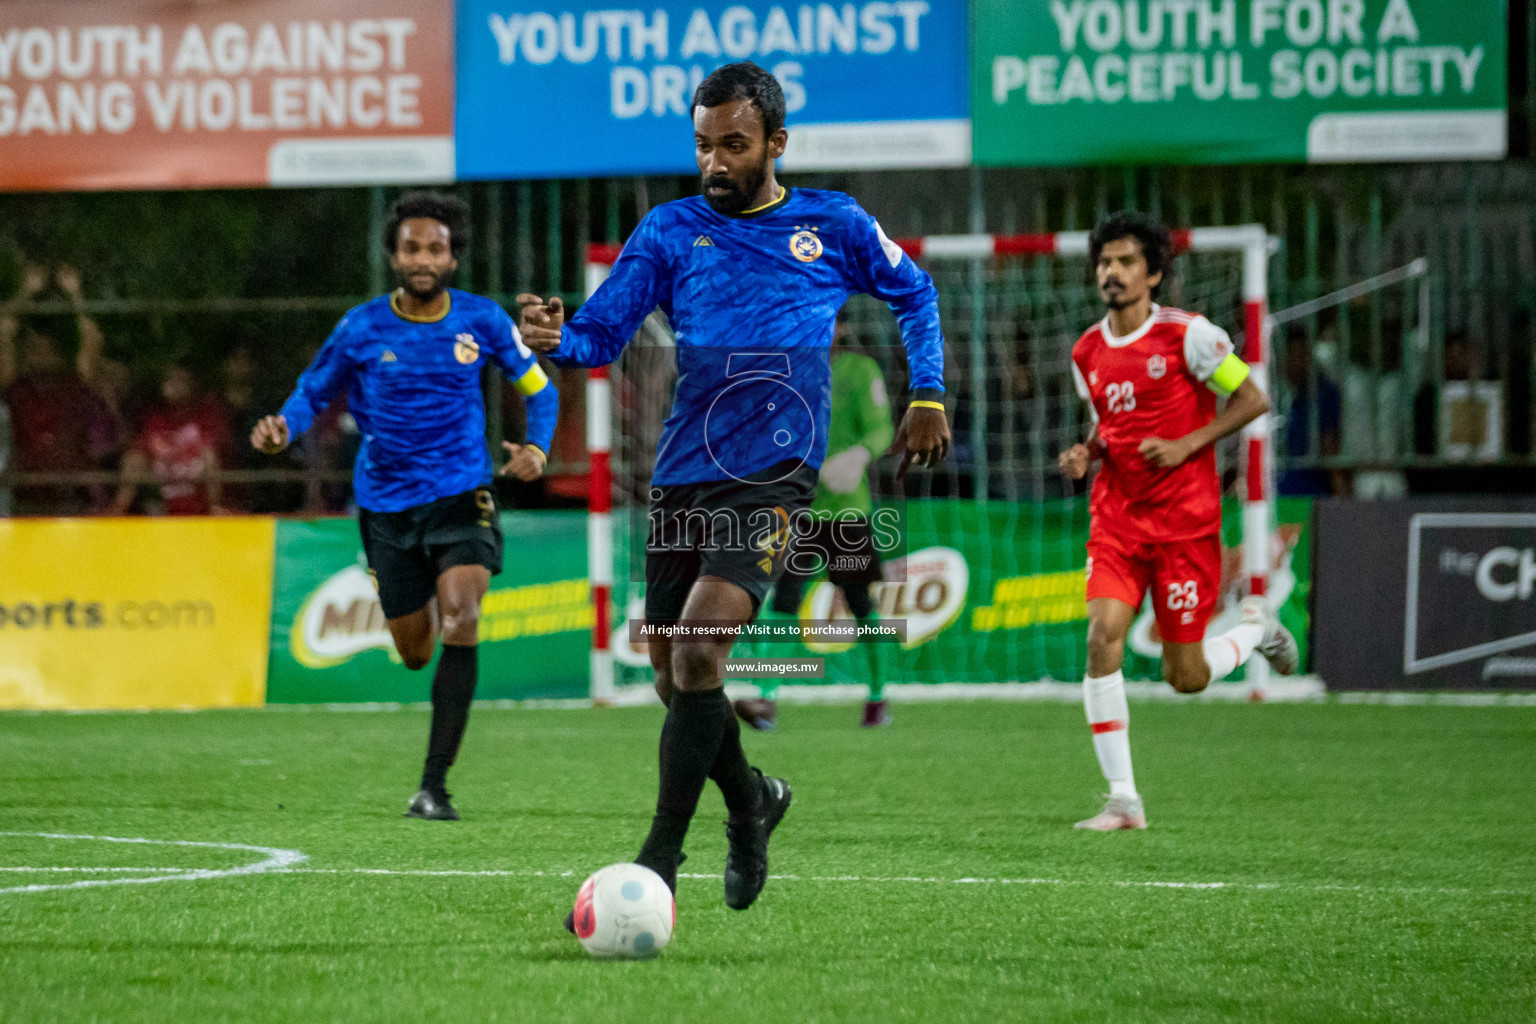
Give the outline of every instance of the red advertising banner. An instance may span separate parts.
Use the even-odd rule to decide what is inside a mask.
[[[0,0],[0,191],[447,182],[454,178],[453,107],[453,0],[29,0]]]

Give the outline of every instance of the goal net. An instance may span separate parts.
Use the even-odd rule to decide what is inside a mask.
[[[1057,453],[1086,436],[1087,414],[1072,385],[1069,353],[1079,335],[1104,315],[1089,273],[1085,232],[1026,236],[940,236],[899,241],[936,281],[945,340],[945,379],[953,445],[947,464],[932,472],[915,471],[900,485],[892,458],[878,458],[868,473],[876,505],[900,510],[900,549],[886,552],[886,583],[873,585],[881,614],[908,622],[904,653],[889,659],[901,683],[979,683],[1081,680],[1085,661],[1084,547],[1088,530],[1087,490],[1059,476]],[[594,441],[593,585],[599,608],[593,658],[593,696],[652,681],[645,649],[630,642],[626,622],[642,617],[647,504],[658,441],[676,379],[674,339],[662,312],[648,318],[618,361],[589,385],[589,423]],[[1243,341],[1263,324],[1268,238],[1259,226],[1176,232],[1178,255],[1158,301],[1204,314],[1230,332],[1245,360],[1262,356],[1262,344]],[[1218,467],[1229,502],[1224,521],[1223,605],[1212,630],[1226,628],[1242,596],[1262,588],[1291,552],[1271,532],[1266,418],[1218,447]],[[879,363],[897,416],[904,412],[907,375],[898,325],[885,304],[859,294],[845,308],[841,344]],[[774,656],[824,656],[827,683],[866,683],[869,660],[845,642],[773,648]],[[1127,678],[1159,678],[1159,644],[1148,605],[1139,614],[1127,652]],[[799,614],[806,623],[846,616],[839,593],[823,579],[808,586]],[[593,246],[589,267],[589,290],[601,282],[618,249]],[[1248,685],[1263,685],[1253,663]]]

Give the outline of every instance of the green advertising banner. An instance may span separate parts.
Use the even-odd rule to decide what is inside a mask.
[[[906,649],[889,660],[895,682],[992,682],[1081,679],[1085,655],[1084,547],[1088,528],[1085,500],[1033,504],[914,501],[905,510],[906,548],[900,581],[875,585],[882,615],[908,622]],[[432,671],[408,672],[396,657],[361,551],[354,520],[332,519],[278,521],[267,702],[294,703],[427,700]],[[572,511],[502,513],[506,545],[505,567],[482,604],[479,698],[487,700],[586,696],[592,612],[586,570],[586,516]],[[1307,658],[1311,500],[1280,499],[1277,525],[1270,538],[1272,595]],[[851,643],[779,644],[758,652],[771,657],[824,656],[827,683],[868,683],[868,655]],[[1241,572],[1240,517],[1235,503],[1226,510],[1223,561],[1224,604],[1210,628],[1218,633],[1236,621],[1237,582]],[[1160,679],[1159,648],[1149,608],[1143,608],[1130,632],[1125,669],[1128,678]],[[623,683],[649,683],[650,673],[646,650],[629,642],[622,614],[612,637]],[[848,616],[839,592],[823,580],[809,588],[800,612],[803,623]],[[630,616],[642,613],[638,586],[627,607]]]
[[[1086,500],[1034,504],[919,501],[907,505],[904,580],[874,586],[883,617],[907,619],[909,635],[903,652],[888,659],[893,674],[886,682],[949,682],[1078,681],[1084,671],[1087,615],[1084,593],[1088,521]],[[1271,541],[1270,595],[1302,647],[1303,666],[1309,665],[1307,646],[1311,499],[1280,499]],[[736,656],[790,657],[816,655],[826,657],[826,683],[868,683],[869,656],[850,642],[832,643],[737,645]],[[1236,623],[1242,560],[1239,507],[1231,502],[1224,517],[1222,606],[1209,630],[1218,634]],[[1149,605],[1141,608],[1127,643],[1125,671],[1127,678],[1160,679],[1160,649]],[[838,592],[823,579],[808,589],[799,614],[802,624],[849,616]],[[622,622],[614,637],[614,648],[630,684],[650,679],[645,650],[629,642]],[[641,614],[639,598],[630,601],[629,615]]]
[[[1506,151],[1506,26],[1503,0],[973,0],[972,106],[975,162],[985,166],[1098,164],[1397,161],[1502,158]]]
[[[400,664],[362,555],[357,523],[352,519],[279,520],[278,524],[267,693],[268,703],[294,703],[428,700],[433,668],[412,672]],[[494,578],[482,605],[478,698],[584,697],[588,692],[588,656],[593,618],[587,576],[585,515],[556,512],[502,513],[505,546],[504,573]]]

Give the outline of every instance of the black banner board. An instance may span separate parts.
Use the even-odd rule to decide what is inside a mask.
[[[1312,614],[1315,669],[1330,690],[1536,690],[1536,500],[1469,498],[1386,502],[1327,500],[1315,502]]]

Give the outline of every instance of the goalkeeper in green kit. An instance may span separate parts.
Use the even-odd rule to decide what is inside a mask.
[[[828,456],[822,466],[810,518],[799,520],[782,575],[762,618],[768,626],[797,619],[807,584],[822,570],[841,591],[848,609],[861,626],[872,626],[880,620],[870,585],[882,580],[882,567],[870,520],[873,508],[866,472],[872,461],[892,443],[894,433],[890,404],[880,366],[873,358],[847,348],[845,315],[839,314],[834,334],[831,363]],[[863,635],[860,641],[868,655],[871,683],[861,725],[868,728],[888,725],[891,720],[882,689],[888,677],[890,644]],[[777,681],[761,684],[762,697],[733,702],[738,716],[758,731],[775,727]]]

